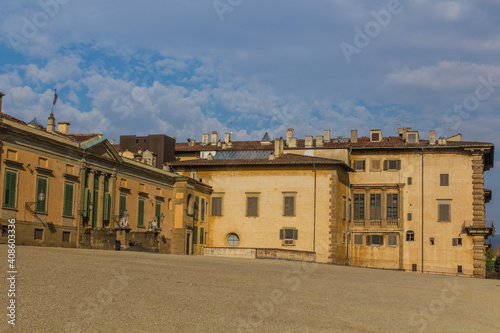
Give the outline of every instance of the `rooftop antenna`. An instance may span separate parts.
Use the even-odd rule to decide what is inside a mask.
[[[451,131],[453,127],[452,123],[450,121],[447,125],[447,128],[449,133],[449,137],[451,137]]]
[[[397,119],[397,123],[398,127],[405,127],[406,125],[407,120],[408,122],[408,118],[403,116],[399,115]]]
[[[51,113],[53,113],[54,107],[56,104],[58,97],[57,93],[57,89],[54,89],[54,98],[52,108]]]

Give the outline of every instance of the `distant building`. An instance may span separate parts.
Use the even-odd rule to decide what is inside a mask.
[[[165,135],[153,135],[143,136],[128,135],[124,136],[120,136],[120,141],[119,145],[115,145],[115,148],[123,153],[128,152],[132,153],[137,160],[146,164],[154,166],[160,169],[162,169],[164,163],[176,160],[175,159],[175,139]],[[126,156],[129,158],[130,154]]]
[[[202,142],[177,143],[176,148],[177,161],[167,163],[165,167],[176,169],[178,173],[205,182],[213,188],[208,244],[204,250],[206,254],[276,257],[391,269],[484,277],[486,239],[495,232],[492,223],[485,221],[485,205],[491,198],[491,191],[484,188],[483,172],[494,166],[494,145],[489,143],[461,141],[461,135],[437,139],[434,131],[430,131],[429,140],[423,140],[418,132],[407,128],[400,128],[396,137],[383,137],[381,130],[372,130],[369,137],[358,137],[357,131],[351,131],[351,138],[331,138],[330,131],[326,130],[324,136],[295,138],[293,128],[287,131],[286,140],[278,139],[271,142],[267,135],[260,141],[232,142],[229,133],[220,141],[216,132],[202,135]]]

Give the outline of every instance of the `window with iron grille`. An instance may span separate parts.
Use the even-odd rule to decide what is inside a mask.
[[[462,246],[462,238],[453,238],[452,243],[453,246]]]
[[[258,206],[259,198],[258,194],[247,194],[246,216],[249,217],[257,217],[258,215]]]
[[[451,202],[448,200],[438,200],[438,222],[451,222]]]
[[[398,218],[398,194],[390,193],[388,194],[387,195],[387,219],[390,220],[397,220]]]
[[[222,216],[222,197],[213,197],[212,200],[212,216]]]
[[[355,234],[354,237],[354,244],[357,245],[363,245],[363,235],[359,234]]]
[[[365,219],[365,194],[354,194],[354,219],[357,220],[361,220]]]
[[[4,194],[3,205],[4,207],[15,208],[16,206],[16,201],[17,179],[17,172],[8,170],[5,170]]]
[[[37,202],[35,206],[35,211],[38,212],[46,212],[48,197],[47,192],[48,182],[48,178],[38,176],[36,180],[36,184],[35,201]],[[38,196],[41,192],[45,195],[45,199],[42,201],[38,201]]]
[[[285,216],[295,216],[295,201],[296,197],[295,194],[284,194],[283,214]]]
[[[63,230],[62,237],[62,242],[69,242],[70,240],[70,234],[72,233],[64,231]]]
[[[388,237],[388,246],[397,246],[398,244],[398,235],[394,234],[389,234]]]
[[[381,220],[381,194],[370,194],[370,220]]]
[[[34,239],[37,240],[43,240],[43,229],[35,229],[34,232]]]
[[[412,271],[415,272],[417,271],[417,264],[412,264]]]
[[[375,246],[379,246],[384,244],[384,239],[383,235],[367,235],[366,238],[366,245]]]
[[[449,186],[449,174],[440,174],[440,186]]]
[[[406,234],[406,241],[414,241],[415,239],[415,235],[413,231],[407,231]]]
[[[283,240],[283,245],[294,245],[295,240],[299,239],[298,238],[298,230],[294,228],[282,228],[280,231],[280,240]]]
[[[353,168],[357,171],[364,171],[365,169],[365,160],[354,160],[353,164]]]

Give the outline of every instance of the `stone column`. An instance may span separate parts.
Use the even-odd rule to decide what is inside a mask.
[[[99,176],[99,184],[98,195],[97,202],[98,200],[97,211],[97,222],[96,226],[99,230],[103,228],[103,222],[104,202],[104,182],[105,176],[102,172]]]
[[[473,151],[472,156],[472,167],[473,171],[472,175],[473,193],[473,226],[476,228],[481,227],[485,227],[485,214],[484,191],[484,183],[483,172],[484,168],[483,155],[483,151]],[[473,273],[475,277],[485,277],[485,238],[483,235],[473,236],[473,251],[474,269]]]
[[[111,200],[110,207],[110,223],[109,227],[112,228],[116,227],[115,224],[115,216],[116,212],[115,208],[116,202],[116,187],[117,173],[116,169],[114,169],[110,178],[109,182],[110,202]]]
[[[95,170],[91,170],[89,174],[89,179],[88,179],[90,195],[89,196],[89,203],[91,203],[93,204],[93,208],[91,210],[89,206],[89,210],[88,213],[90,225],[92,226],[93,224],[93,214],[95,207],[94,202],[96,201],[94,197],[94,180],[95,174],[94,176]]]

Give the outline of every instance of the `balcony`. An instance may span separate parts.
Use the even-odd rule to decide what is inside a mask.
[[[403,227],[403,223],[402,220],[353,220],[350,225],[352,229],[370,229],[374,230],[387,229],[399,229]]]
[[[483,225],[474,224],[473,222],[469,221],[464,221],[463,225],[462,226],[463,231],[467,232],[468,235],[477,236],[483,236],[487,237],[494,236],[495,232],[496,229],[495,229],[493,220],[487,220],[486,219],[484,227]]]

